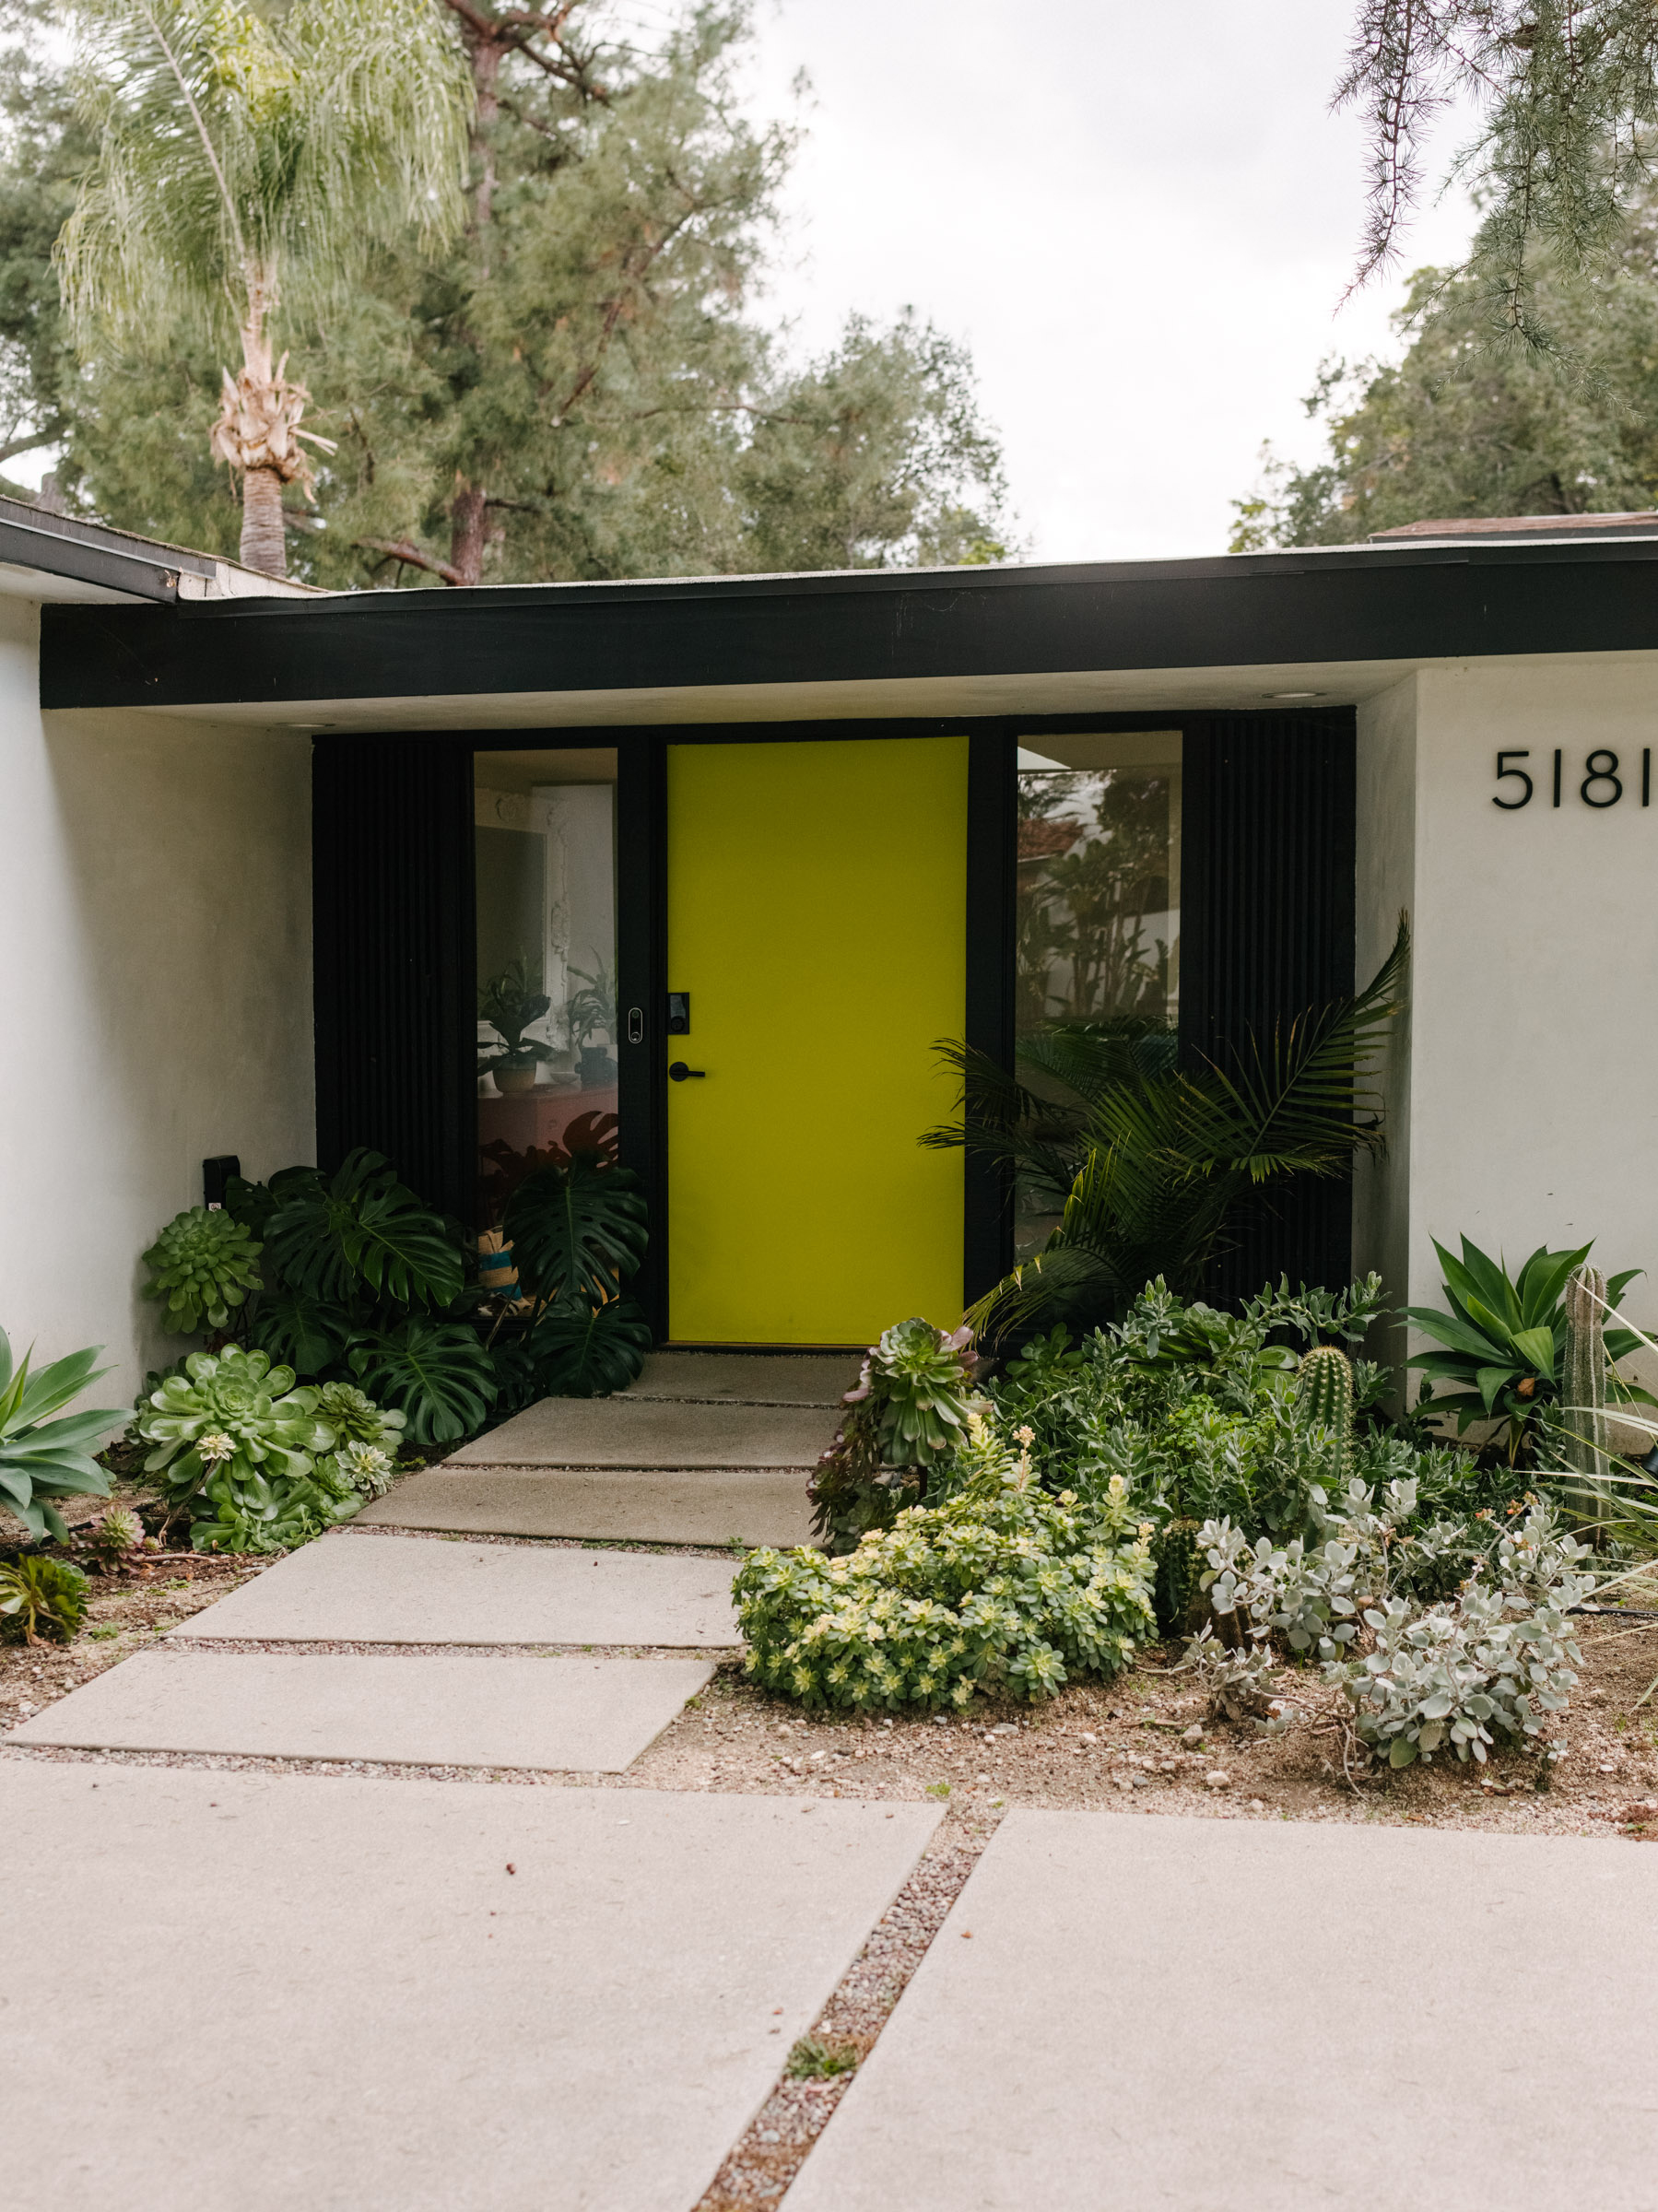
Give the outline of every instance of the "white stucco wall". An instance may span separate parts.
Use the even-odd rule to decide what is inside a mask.
[[[1356,1257],[1414,1303],[1440,1303],[1434,1237],[1454,1249],[1462,1233],[1516,1265],[1536,1246],[1595,1241],[1595,1259],[1608,1273],[1640,1265],[1652,1273],[1631,1289],[1627,1309],[1638,1324],[1658,1335],[1658,1037],[1652,994],[1658,965],[1658,757],[1653,761],[1652,805],[1640,807],[1641,750],[1658,748],[1658,655],[1479,663],[1426,670],[1360,712],[1358,876],[1359,970],[1367,972],[1400,904],[1411,909],[1415,941],[1409,1041],[1388,1166],[1356,1189]],[[1526,749],[1535,794],[1511,813],[1494,805],[1498,750]],[[1581,798],[1587,754],[1602,747],[1618,755],[1623,798],[1599,809]],[[1555,747],[1562,750],[1561,805],[1551,804]]]
[[[100,1342],[118,1370],[99,1390],[105,1404],[131,1396],[145,1369],[183,1347],[156,1332],[153,1305],[140,1300],[138,1254],[172,1214],[200,1200],[201,1159],[232,1151],[253,1176],[314,1155],[310,923],[310,740],[304,734],[120,714],[42,714],[38,704],[38,609],[23,600],[0,599],[0,1320],[18,1350],[36,1339],[41,1359]]]

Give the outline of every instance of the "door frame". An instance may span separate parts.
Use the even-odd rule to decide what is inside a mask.
[[[969,738],[965,1040],[1011,1066],[1014,1006],[1018,742],[1088,731],[1180,730],[1187,757],[1182,841],[1182,1052],[1215,1049],[1229,1023],[1274,987],[1280,939],[1295,935],[1296,1005],[1353,987],[1355,710],[1332,707],[966,716],[329,735],[314,741],[313,877],[320,1164],[330,1168],[355,1143],[387,1150],[465,1219],[476,1178],[476,1082],[469,1074],[476,926],[471,900],[474,757],[497,749],[617,751],[617,1007],[642,1009],[642,1042],[617,1044],[622,1159],[640,1175],[651,1210],[652,1242],[636,1288],[658,1339],[666,1333],[666,747],[962,735]],[[1012,1256],[1011,1187],[996,1164],[969,1156],[964,1184],[964,1303],[1005,1274]],[[1303,849],[1299,869],[1267,882],[1229,824],[1238,795],[1277,811]],[[1269,732],[1316,734],[1333,740],[1316,809],[1289,766],[1251,762],[1238,739]],[[420,940],[418,966],[442,1001],[435,1019],[417,1028],[374,1011],[411,957],[388,918]],[[1341,1191],[1313,1193],[1323,1213],[1305,1241],[1328,1278],[1341,1272],[1348,1237]],[[345,901],[338,886],[362,876],[366,841],[377,894]],[[367,804],[386,780],[409,786],[394,807]]]

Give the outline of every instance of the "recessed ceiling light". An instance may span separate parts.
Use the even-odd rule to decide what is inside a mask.
[[[1321,699],[1329,696],[1326,692],[1311,690],[1284,690],[1264,695],[1268,700],[1299,700]]]

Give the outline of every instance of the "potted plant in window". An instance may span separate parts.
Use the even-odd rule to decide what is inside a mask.
[[[501,1042],[501,1050],[480,1053],[478,1072],[492,1074],[498,1089],[505,1096],[521,1095],[534,1088],[539,1065],[554,1057],[548,1044],[525,1035],[526,1029],[547,1014],[551,1001],[539,987],[539,975],[532,975],[526,956],[521,953],[479,990],[478,1018],[493,1028]]]
[[[570,972],[584,986],[570,996],[566,1008],[571,1044],[577,1048],[580,1082],[583,1089],[607,1087],[617,1081],[617,1065],[606,1044],[590,1042],[596,1034],[613,1040],[616,1027],[616,981],[614,969],[606,966],[595,952],[595,968],[590,971],[572,967]]]

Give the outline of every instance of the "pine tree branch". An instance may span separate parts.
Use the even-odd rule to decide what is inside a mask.
[[[58,442],[65,434],[65,427],[61,424],[55,427],[37,431],[27,436],[16,438],[0,445],[0,464],[19,454]]]
[[[389,540],[363,537],[352,541],[355,547],[380,553],[399,562],[436,575],[448,585],[458,587],[464,586],[468,579],[452,564],[427,553],[408,540]]]

